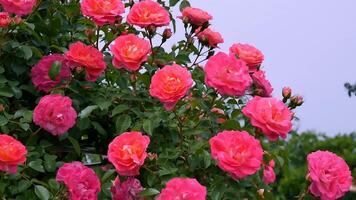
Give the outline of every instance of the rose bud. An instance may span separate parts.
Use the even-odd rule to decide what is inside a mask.
[[[291,97],[292,91],[290,87],[284,87],[282,90],[282,95],[284,98],[285,99],[289,99]]]
[[[0,104],[0,112],[2,112],[6,109],[5,108],[3,104]]]
[[[172,36],[172,32],[170,28],[166,28],[163,33],[163,37],[164,39],[168,39]]]

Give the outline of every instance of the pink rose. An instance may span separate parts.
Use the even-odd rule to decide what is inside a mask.
[[[86,80],[89,81],[94,81],[103,73],[106,68],[106,63],[105,63],[103,54],[97,49],[89,45],[86,45],[81,42],[74,42],[76,43],[72,43],[69,47],[69,51],[65,52],[65,57],[75,65],[78,67],[84,67],[86,71]]]
[[[142,28],[145,28],[149,26],[161,27],[162,26],[169,25],[170,21],[170,19],[168,11],[158,3],[150,0],[145,0],[134,4],[134,5],[131,9],[127,17],[127,22],[132,25],[136,25]]]
[[[113,63],[114,67],[119,68],[124,68],[131,71],[138,71],[141,66],[141,64],[147,60],[148,55],[151,51],[150,43],[146,40],[139,37],[133,34],[126,35],[122,35],[115,39],[113,45],[111,45],[110,49],[113,54]]]
[[[141,134],[143,133],[137,132],[125,132],[118,136],[109,144],[108,153],[108,158],[111,163],[115,166],[117,172],[122,176],[135,176],[139,175],[139,168],[143,165],[146,158],[147,154],[146,150],[150,142],[150,138]]]
[[[188,22],[197,26],[201,26],[213,18],[210,14],[198,8],[188,7],[187,7],[182,10],[182,16],[180,16],[177,18],[190,21]]]
[[[98,200],[98,194],[101,189],[100,184],[100,180],[92,169],[85,166],[80,162],[73,162],[71,163],[66,163],[61,167],[58,170],[56,178],[56,182],[63,182],[67,187],[70,194],[70,199],[73,200]]]
[[[275,164],[274,160],[270,160],[269,164],[264,167],[263,174],[263,182],[266,184],[274,183],[276,178],[276,173],[275,175],[274,168]]]
[[[0,12],[0,26],[1,28],[5,28],[9,26],[11,22],[11,17],[10,19],[9,13],[5,12]]]
[[[249,101],[242,111],[244,115],[250,118],[251,124],[256,127],[260,129],[266,136],[269,140],[274,141],[281,137],[284,139],[286,138],[288,132],[290,132],[292,128],[292,124],[291,122],[293,114],[287,106],[282,102],[274,98],[270,97],[260,97],[256,96],[251,100]]]
[[[204,43],[206,41],[208,45],[208,46],[216,48],[218,44],[225,42],[220,33],[212,31],[210,28],[207,28],[202,31],[200,31],[200,27],[199,29],[197,29],[195,33],[197,34],[198,39]]]
[[[56,86],[60,85],[61,84],[62,85],[70,80],[71,76],[70,66],[68,64],[65,60],[64,56],[63,56],[59,54],[52,54],[54,55],[45,56],[35,65],[32,67],[31,72],[31,78],[32,82],[36,87],[38,90],[48,92]],[[57,61],[61,63],[61,67],[60,72],[57,76],[55,80],[52,80],[49,76],[49,72],[52,66],[52,64],[56,61]]]
[[[209,58],[206,64],[204,69],[205,73],[205,83],[209,86],[215,88],[221,95],[242,96],[251,84],[252,80],[248,72],[248,68],[244,61],[237,59],[233,56],[230,56],[224,53],[220,52],[219,53]]]
[[[26,15],[31,13],[33,9],[36,4],[36,0],[0,0],[0,3],[6,12],[13,13],[21,16]]]
[[[26,147],[19,141],[12,137],[8,135],[2,134],[0,134],[0,171],[3,171],[14,174],[17,173],[18,165],[25,163],[26,159],[27,151]]]
[[[345,193],[349,191],[352,184],[352,178],[350,170],[346,162],[342,158],[331,152],[327,151],[318,151],[311,153],[307,156],[308,166],[309,171],[308,176],[311,182],[309,189],[314,196],[319,197],[323,200],[334,200],[342,197]]]
[[[54,135],[62,135],[75,125],[77,114],[72,105],[72,100],[68,97],[57,94],[45,95],[47,96],[42,97],[35,109],[34,108],[33,119],[34,123],[38,125],[47,131]]]
[[[157,199],[158,200],[176,200],[180,199],[189,200],[205,200],[206,198],[207,191],[205,187],[200,184],[196,179],[186,178],[174,178],[172,179],[166,183],[166,186],[161,192]]]
[[[272,95],[273,89],[270,83],[266,78],[265,75],[265,71],[259,70],[257,71],[256,71],[251,75],[255,88],[255,92],[256,92],[258,96],[266,97],[270,97]]]
[[[264,59],[264,56],[261,51],[256,48],[253,46],[248,44],[244,44],[238,43],[239,44],[235,44],[230,47],[230,54],[232,54],[238,56],[240,60],[241,59],[245,61],[250,70],[250,71],[254,71],[260,66]]]
[[[219,133],[215,136],[210,139],[209,142],[211,149],[211,153],[213,158],[218,161],[218,165],[222,170],[227,172],[235,179],[241,179],[245,177],[256,173],[260,168],[263,158],[263,150],[259,141],[252,136],[246,131],[224,131]]]
[[[187,69],[180,66],[176,64],[170,66],[168,65],[157,71],[153,76],[151,81],[150,90],[150,95],[159,99],[163,103],[166,110],[172,110],[178,101],[185,96],[191,87],[193,83],[193,81],[190,73]]]
[[[144,189],[141,185],[140,181],[137,179],[131,177],[122,183],[120,183],[120,179],[117,177],[114,182],[114,184],[111,188],[112,198],[114,200],[144,200],[144,198],[140,197],[139,194]]]
[[[125,7],[122,1],[120,0],[82,0],[81,3],[81,10],[83,14],[84,15],[92,18],[95,23],[100,26],[107,24],[114,24],[116,20],[116,19],[120,17],[120,14],[124,13],[125,9]]]

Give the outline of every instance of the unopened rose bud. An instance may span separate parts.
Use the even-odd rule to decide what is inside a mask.
[[[148,30],[149,35],[153,36],[156,32],[156,27],[152,25],[151,25],[147,27],[147,32]]]
[[[2,112],[6,109],[5,108],[3,104],[0,104],[0,112]]]
[[[121,33],[121,35],[125,35],[129,34],[129,31],[127,30],[123,30]]]
[[[94,33],[93,29],[86,29],[85,32],[86,37],[87,36],[89,41],[91,41],[94,34]]]
[[[212,110],[210,111],[218,114],[223,115],[226,114],[223,112],[225,111],[219,108],[214,107],[215,108],[210,109]]]
[[[298,95],[296,96],[292,96],[291,99],[291,103],[296,106],[299,106],[303,104],[304,102],[303,97]]]
[[[182,20],[184,24],[188,24],[189,22],[189,18],[185,16],[185,18],[184,16]]]
[[[16,25],[21,23],[22,19],[21,16],[15,16],[12,20],[15,25],[16,23]]]
[[[282,95],[285,99],[289,99],[291,97],[292,91],[290,87],[284,87],[282,90]]]
[[[222,118],[217,118],[216,121],[216,123],[221,124],[225,123],[226,119]]]
[[[167,39],[171,38],[172,34],[172,32],[170,28],[166,28],[163,33],[163,38]]]

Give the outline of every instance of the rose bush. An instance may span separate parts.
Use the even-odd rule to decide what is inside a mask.
[[[286,148],[294,117],[294,109],[303,104],[303,97],[293,94],[290,88],[285,88],[281,95],[272,95],[272,86],[262,70],[264,57],[261,51],[251,45],[238,43],[232,45],[229,53],[217,48],[223,41],[223,36],[209,25],[213,17],[205,11],[191,6],[187,0],[154,1],[90,0],[57,1],[51,0],[1,0],[0,35],[0,199],[88,199],[164,200],[177,199],[201,200],[250,199],[285,199],[283,195],[275,192],[281,176],[286,176],[289,169],[289,156],[294,153]],[[299,197],[314,196],[326,199],[338,198],[348,191],[352,180],[346,164],[339,156],[336,161],[314,160],[311,154],[308,158],[310,168],[306,181],[311,193],[301,187]],[[172,36],[178,28],[186,30],[183,38],[175,41]],[[179,5],[181,15],[172,11]],[[324,188],[333,186],[331,193]],[[333,174],[332,178],[324,174]]]

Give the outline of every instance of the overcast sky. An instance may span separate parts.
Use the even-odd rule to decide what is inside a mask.
[[[339,133],[345,133],[356,131],[356,98],[349,98],[343,86],[345,81],[356,82],[356,68],[354,60],[356,56],[356,0],[225,0],[190,0],[193,7],[198,7],[207,11],[213,15],[212,28],[223,35],[225,42],[221,47],[221,51],[227,51],[230,45],[237,42],[248,43],[252,44],[261,50],[265,56],[264,68],[275,90],[275,96],[279,97],[282,86],[290,86],[294,92],[302,94],[305,99],[305,104],[297,110],[297,116],[301,118],[299,125],[299,130],[315,130],[332,135]]]

